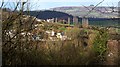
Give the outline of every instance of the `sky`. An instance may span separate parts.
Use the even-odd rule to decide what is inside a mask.
[[[71,6],[84,6],[82,5],[87,6],[88,6],[92,4],[95,5],[102,1],[103,0],[29,0],[29,4],[30,10],[39,10],[48,9],[56,7]],[[117,8],[118,4],[118,3],[120,0],[105,0],[98,6],[116,6]],[[2,2],[3,1],[6,3],[4,7],[7,7],[13,9],[14,8],[16,4],[14,4],[20,0],[18,0],[0,0],[0,6]],[[22,1],[28,1],[26,0],[21,0]]]

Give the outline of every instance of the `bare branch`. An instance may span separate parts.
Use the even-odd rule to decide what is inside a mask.
[[[2,8],[4,4],[4,2],[2,2],[2,4],[0,8]]]
[[[97,6],[101,4],[104,0],[103,0],[100,2],[94,7],[84,16],[82,17],[85,17],[89,15]]]
[[[8,4],[9,0],[7,2],[3,7],[3,8]]]
[[[9,4],[11,10],[13,7],[11,5],[10,1],[8,4]]]
[[[86,9],[90,11],[90,9],[84,5],[81,6],[85,6],[83,7],[88,8]]]

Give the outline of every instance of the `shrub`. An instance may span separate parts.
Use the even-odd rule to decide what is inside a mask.
[[[105,55],[107,48],[107,42],[109,38],[109,37],[108,33],[104,30],[101,31],[100,30],[96,37],[93,44],[93,49],[96,55],[96,61],[100,63],[104,61],[105,61]]]

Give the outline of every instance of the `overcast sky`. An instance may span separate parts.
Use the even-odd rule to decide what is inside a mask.
[[[95,5],[102,1],[102,0],[29,0],[30,2],[30,6],[31,10],[39,10],[52,8],[56,7],[67,6],[82,6],[83,5],[88,6],[92,4]],[[105,1],[98,6],[117,6],[119,1],[120,1],[120,0],[104,0]],[[4,0],[3,1],[7,3],[8,2],[9,2],[6,6],[6,7],[13,8],[14,8],[14,6],[13,1],[14,3],[20,0]],[[2,0],[0,0],[0,6],[2,1]],[[27,1],[25,0],[21,0],[22,1]]]
[[[28,0],[31,2],[39,2],[37,1],[42,2],[98,2],[103,0]],[[22,1],[28,1],[26,0],[0,0],[0,3],[2,1],[7,2],[7,1],[11,2]],[[104,0],[104,2],[118,2],[120,0]]]

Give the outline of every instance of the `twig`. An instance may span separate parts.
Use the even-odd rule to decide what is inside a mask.
[[[102,0],[102,1],[98,3],[95,7],[91,8],[93,9],[91,10],[84,16],[82,17],[85,17],[89,15],[97,6],[101,4],[104,0]]]

